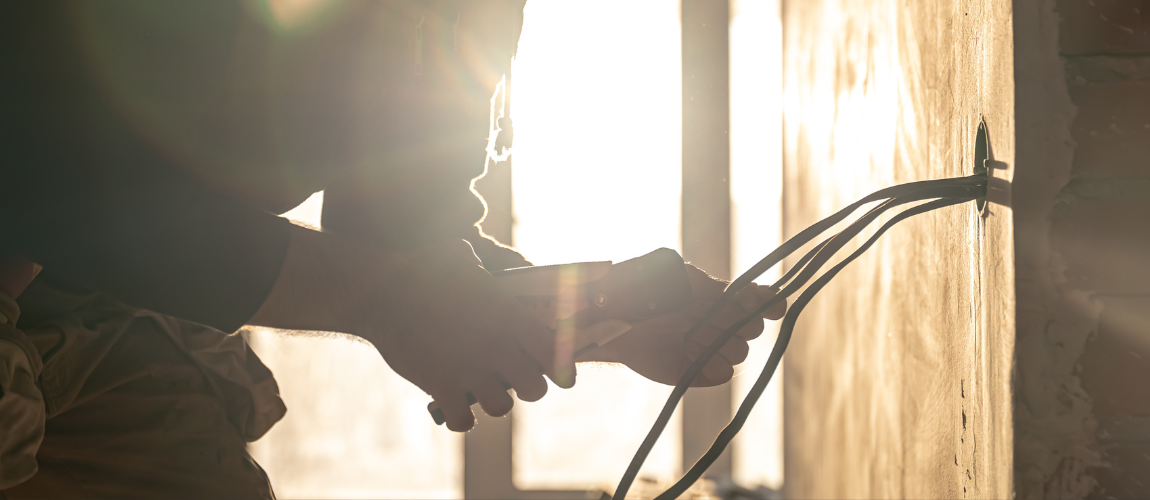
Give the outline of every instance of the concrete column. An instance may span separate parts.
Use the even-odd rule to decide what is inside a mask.
[[[715,276],[729,280],[731,255],[729,171],[730,167],[729,114],[729,66],[728,47],[729,6],[727,1],[703,0],[681,0],[682,38],[683,146],[682,155],[682,248],[685,259]],[[683,466],[685,471],[708,449],[713,439],[731,418],[731,386],[727,384],[715,388],[691,389],[685,396],[683,406]],[[730,453],[725,453],[708,471],[708,478],[717,479],[731,477]]]

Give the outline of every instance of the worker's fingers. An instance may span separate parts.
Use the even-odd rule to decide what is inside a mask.
[[[704,271],[690,264],[686,264],[688,278],[691,286],[693,299],[712,302],[720,296],[727,285],[727,282],[711,277]]]
[[[715,316],[705,328],[694,336],[693,340],[709,343],[723,333],[726,329],[747,318],[749,313],[734,305],[728,305]],[[751,319],[736,332],[736,336],[745,340],[752,340],[761,335],[764,329],[764,321],[756,317]]]
[[[519,344],[528,357],[536,363],[540,372],[548,376],[558,387],[569,388],[575,384],[576,372],[573,356],[574,352],[573,338],[565,338],[540,323],[534,318],[526,314],[515,316],[512,329]]]
[[[749,353],[749,346],[747,342],[739,338],[733,338],[720,348],[718,354],[724,358],[726,362],[732,365],[736,365],[745,361]]]
[[[727,285],[726,281],[711,277],[701,270],[688,264],[687,269],[692,288],[693,297],[696,302],[700,301],[709,304],[718,299]],[[735,300],[738,306],[748,313],[756,310],[778,292],[772,288],[751,283],[737,293]],[[778,305],[774,306],[762,315],[767,319],[780,319],[785,313],[786,307],[784,301]]]
[[[756,310],[777,294],[777,291],[770,287],[757,285],[752,283],[742,290],[736,295],[736,300],[745,311],[751,312]],[[781,318],[785,315],[786,309],[786,301],[784,300],[763,313],[762,317],[766,319],[776,320]]]
[[[695,337],[691,339],[692,346],[688,350],[688,354],[692,360],[696,358],[698,354],[691,356],[691,352],[695,349],[699,349],[698,353],[707,346],[711,344],[722,334],[723,330],[712,326],[709,326],[702,329]]]
[[[760,336],[764,330],[764,324],[763,320],[759,318],[756,318],[749,321],[741,328],[737,331],[736,336],[744,340],[752,340]],[[744,318],[740,318],[741,321]]]
[[[726,342],[719,350],[717,354],[724,358],[729,364],[736,365],[743,362],[749,354],[749,345],[746,340],[737,337],[733,337]],[[690,361],[694,362],[706,349],[711,342],[692,341],[685,351]]]
[[[717,328],[720,332],[712,332],[708,340],[712,339],[720,333],[736,323],[742,321],[755,311],[755,309],[745,309],[737,297],[731,302],[724,304],[718,312],[709,321],[709,327]],[[764,326],[762,320],[750,319],[737,333],[738,337],[748,340],[756,338],[762,334]],[[685,311],[690,317],[699,319],[703,318],[712,306],[712,302],[696,302]]]
[[[774,295],[773,291],[768,287],[762,287],[752,282],[736,294],[736,300],[743,309],[747,311],[754,311]]]
[[[504,379],[516,392],[518,398],[525,401],[536,401],[540,399],[546,394],[548,387],[543,375],[530,360],[525,359],[517,363],[508,363],[500,367],[500,372]]]
[[[459,391],[450,395],[443,394],[437,395],[432,394],[434,401],[438,404],[443,413],[446,425],[451,431],[458,432],[465,432],[474,427],[475,421],[475,417],[465,396],[463,391]]]
[[[513,406],[513,399],[493,374],[488,376],[472,378],[468,383],[470,390],[479,404],[488,415],[495,417],[503,416],[510,412]]]
[[[489,331],[471,347],[475,350],[467,353],[473,360],[481,365],[489,373],[497,373],[502,391],[508,386],[515,389],[520,399],[531,401],[540,399],[547,392],[547,385],[540,365],[520,344],[516,336],[504,330],[501,323],[488,324],[488,329],[499,329],[499,331]],[[494,415],[505,409],[501,406],[509,401],[501,397],[494,397],[489,399],[493,407],[484,406],[484,410],[489,414]],[[537,335],[551,336],[551,330],[536,322],[524,322],[524,328],[542,329]],[[473,390],[474,395],[482,402],[481,395]],[[512,315],[512,322],[517,319]],[[519,311],[511,310],[513,314]]]
[[[721,357],[716,356],[709,360],[702,370],[701,377],[699,377],[693,385],[702,386],[712,386],[721,384],[727,382],[733,377],[734,371],[733,366]]]

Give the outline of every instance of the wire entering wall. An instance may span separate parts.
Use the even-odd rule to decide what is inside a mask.
[[[716,338],[689,367],[676,385],[648,434],[640,446],[616,489],[613,500],[623,500],[637,476],[639,470],[662,433],[687,389],[701,372],[702,368],[737,331],[800,289],[849,241],[885,212],[893,208],[918,201],[934,200],[903,211],[882,226],[859,248],[813,282],[792,305],[783,320],[779,334],[765,367],[729,424],[719,435],[712,446],[681,479],[656,498],[660,500],[676,498],[688,489],[720,455],[742,427],[777,368],[786,349],[799,315],[808,303],[839,272],[868,249],[890,228],[901,221],[918,214],[974,200],[986,193],[987,175],[980,174],[966,177],[908,183],[883,189],[863,198],[804,230],[773,251],[732,282],[702,318],[687,333],[684,341],[689,341],[742,289],[762,274],[867,203],[884,200],[840,232],[824,240],[809,251],[772,286],[779,292],[753,313],[732,325]]]

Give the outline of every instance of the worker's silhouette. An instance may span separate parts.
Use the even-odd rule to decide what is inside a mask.
[[[491,96],[509,68],[521,28],[523,1],[255,2],[76,1],[64,2],[7,2],[0,6],[0,110],[0,249],[14,265],[1,267],[0,312],[6,322],[0,334],[0,429],[0,486],[9,496],[130,497],[271,497],[268,479],[245,452],[245,443],[262,435],[285,412],[272,376],[234,332],[246,324],[294,330],[338,331],[360,336],[374,345],[393,369],[436,399],[452,431],[468,430],[475,420],[464,394],[471,391],[487,413],[502,415],[513,405],[505,383],[524,401],[544,397],[547,376],[573,372],[573,359],[556,356],[554,334],[493,283],[488,271],[528,265],[524,257],[480,234],[483,204],[469,189],[471,179],[482,173],[491,129]],[[659,382],[672,383],[696,351],[681,341],[685,326],[724,286],[692,268],[696,305],[650,321],[586,358],[624,362]],[[749,325],[704,371],[703,384],[723,383],[746,354],[746,340],[761,333],[762,323]],[[298,227],[277,216],[318,190],[325,190],[324,232]],[[751,288],[746,303],[760,303],[771,292]],[[720,323],[729,324],[745,309],[734,304]]]

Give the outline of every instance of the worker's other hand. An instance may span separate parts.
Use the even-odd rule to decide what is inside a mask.
[[[692,302],[681,311],[664,315],[634,324],[632,330],[588,354],[579,361],[606,361],[623,363],[636,372],[654,381],[670,385],[674,385],[709,344],[719,336],[724,330],[753,312],[776,294],[768,287],[751,284],[739,292],[733,302],[727,304],[709,324],[688,342],[684,342],[687,333],[721,295],[728,282],[711,277],[688,263],[687,270],[692,289]],[[707,363],[692,386],[714,386],[730,381],[734,372],[734,366],[745,360],[749,351],[748,341],[758,337],[765,328],[762,319],[747,323]],[[764,313],[761,318],[777,320],[785,314],[787,304],[783,302]]]
[[[357,335],[372,343],[396,372],[428,393],[442,408],[449,430],[466,431],[474,426],[474,416],[464,394],[471,391],[486,413],[498,417],[510,411],[514,402],[503,386],[509,384],[521,400],[535,401],[548,391],[544,373],[563,388],[574,384],[574,362],[556,359],[554,332],[535,319],[524,306],[497,288],[488,272],[481,267],[468,242],[460,240],[445,241],[408,254],[385,253],[373,247],[297,227],[278,283],[252,323],[279,328],[338,331]]]
[[[448,428],[455,431],[466,431],[474,425],[474,418],[464,393],[471,391],[487,415],[502,416],[511,411],[513,400],[504,387],[504,382],[514,388],[520,400],[534,401],[543,397],[547,390],[544,372],[559,386],[569,387],[575,382],[573,360],[556,360],[554,332],[541,323],[519,302],[496,287],[490,275],[480,265],[469,244],[461,239],[408,255],[409,289],[414,296],[404,308],[413,314],[398,315],[392,322],[395,330],[374,343],[394,370],[426,391],[442,407]]]

